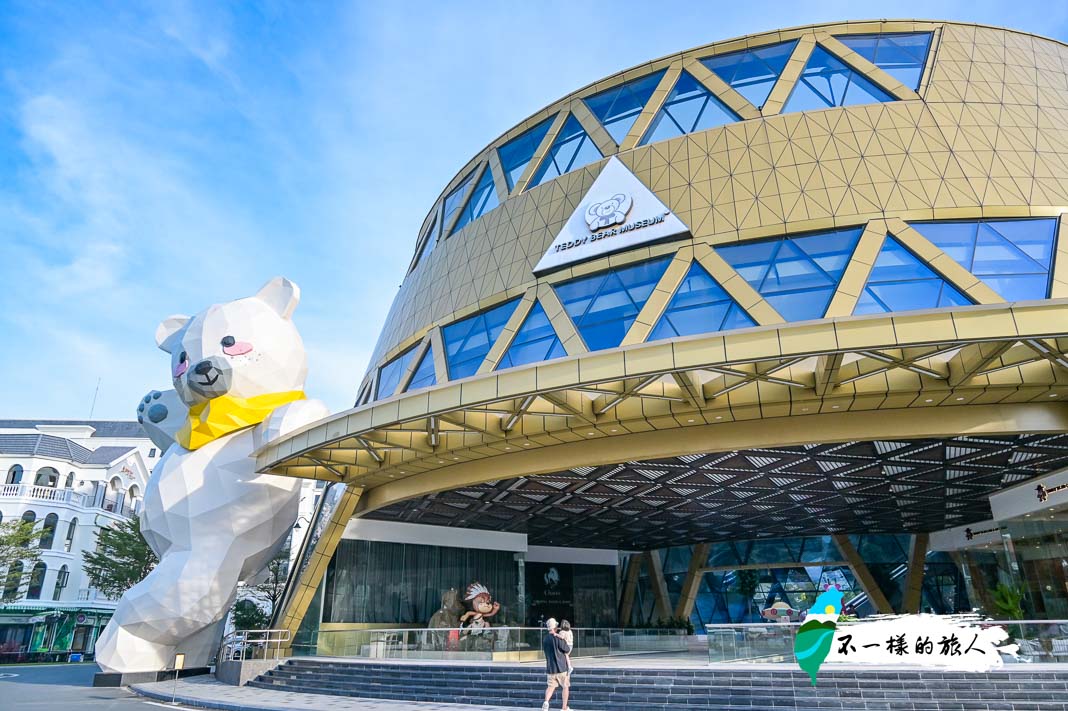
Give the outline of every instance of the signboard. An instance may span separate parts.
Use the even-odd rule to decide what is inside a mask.
[[[575,620],[573,573],[572,564],[546,563],[529,563],[525,564],[525,576],[528,598],[528,623],[532,626],[539,625],[547,618]]]
[[[688,228],[614,155],[604,167],[546,252],[533,270],[535,274],[545,273],[567,265],[585,261],[611,253],[629,249],[639,245],[688,235]]]

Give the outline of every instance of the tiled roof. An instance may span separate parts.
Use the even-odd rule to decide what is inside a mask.
[[[108,421],[86,420],[43,420],[21,419],[0,419],[0,429],[32,429],[39,425],[52,426],[92,426],[95,430],[92,437],[97,438],[104,437],[143,438],[147,437],[140,424],[135,421]]]
[[[134,447],[102,447],[95,450],[91,450],[65,438],[43,434],[0,434],[0,454],[57,458],[80,464],[109,464],[126,452],[133,451]]]
[[[128,453],[137,450],[133,447],[121,446],[103,446],[91,451],[85,463],[90,464],[99,464],[108,465]]]

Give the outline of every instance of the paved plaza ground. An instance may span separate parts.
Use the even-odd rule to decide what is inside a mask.
[[[91,686],[93,677],[100,669],[94,664],[0,666],[0,709],[16,709],[20,711],[47,711],[76,709],[80,711],[148,711],[159,706],[125,689],[113,689],[95,688]]]
[[[171,705],[171,695],[175,685],[171,682],[140,685],[144,697],[125,689],[92,688],[92,678],[99,670],[95,664],[0,666],[0,709],[23,711],[147,711],[163,708],[181,709],[204,708],[217,708],[247,711],[303,711],[317,709],[332,711],[457,711],[471,707],[465,705],[401,702],[353,699],[307,694],[298,694],[230,686],[217,682],[210,675],[177,682],[177,696],[181,703]],[[506,711],[501,707],[478,707],[483,711]]]
[[[202,676],[179,681],[177,695],[187,707],[226,709],[233,711],[308,711],[315,710],[338,711],[457,711],[473,708],[465,704],[421,703],[348,698],[316,694],[295,693],[226,685],[216,681],[211,676]],[[135,686],[139,692],[152,697],[169,701],[173,683],[160,682]],[[479,711],[515,711],[515,707],[478,706]]]

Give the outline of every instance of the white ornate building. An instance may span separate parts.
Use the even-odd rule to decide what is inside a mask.
[[[0,604],[0,661],[19,655],[65,659],[68,653],[91,653],[100,630],[110,617],[116,604],[90,587],[82,567],[83,552],[95,548],[98,531],[138,512],[150,471],[161,455],[136,422],[0,420],[0,517],[5,521],[21,519],[35,522],[45,530],[40,541],[41,555],[30,576],[29,586],[17,591],[14,601]]]

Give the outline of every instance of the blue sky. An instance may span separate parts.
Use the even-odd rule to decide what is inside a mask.
[[[733,36],[810,22],[878,17],[948,18],[1008,26],[1068,39],[1068,4],[1057,2],[781,2],[738,3],[667,1],[289,3],[201,2],[49,3],[0,1],[0,276],[8,286],[0,294],[0,417],[85,418],[99,380],[94,417],[126,419],[145,390],[169,387],[166,356],[155,348],[153,335],[160,318],[251,294],[269,277],[282,273],[301,285],[304,297],[296,315],[309,352],[309,394],[324,399],[334,412],[350,406],[387,310],[410,259],[419,225],[447,180],[489,141],[542,106],[594,80],[655,57]]]

